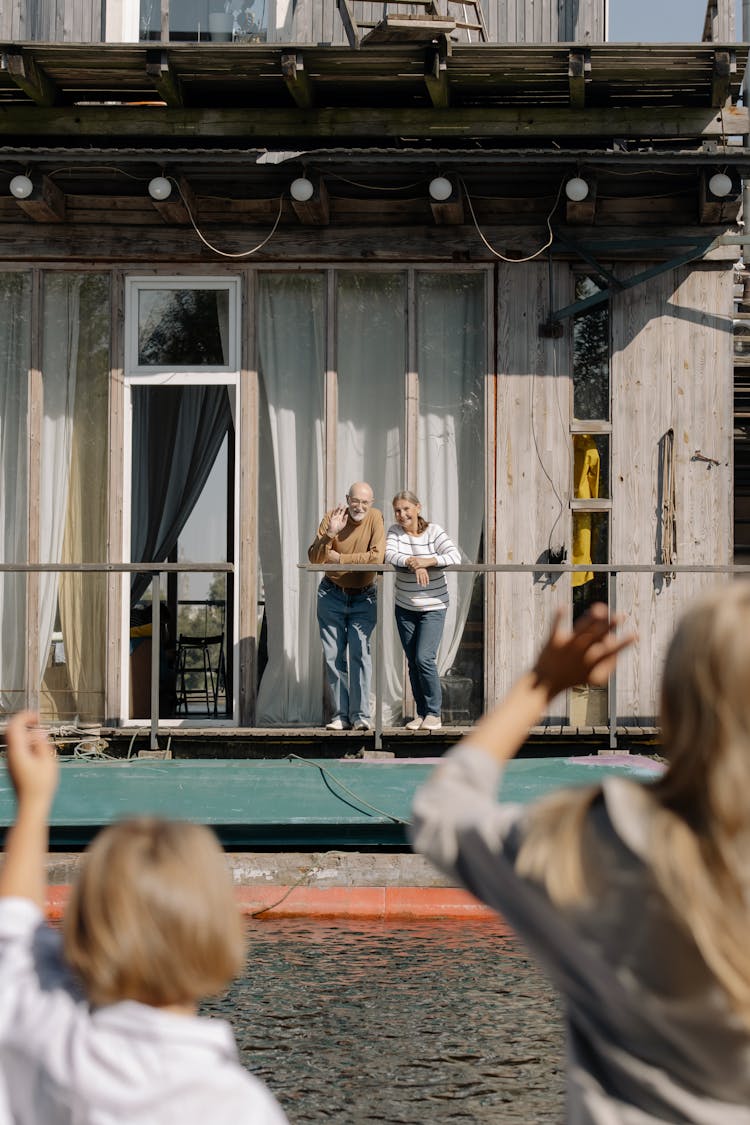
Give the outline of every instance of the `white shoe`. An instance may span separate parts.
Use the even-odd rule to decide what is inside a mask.
[[[442,726],[442,722],[440,716],[434,715],[427,715],[422,721],[422,729],[433,730],[439,730]]]
[[[421,716],[417,716],[405,724],[405,729],[413,731],[419,730],[422,726],[424,721]]]
[[[370,724],[367,720],[363,719],[357,719],[353,724],[352,729],[356,731],[369,731],[371,728]]]
[[[327,723],[325,729],[331,731],[341,731],[349,729],[349,723],[339,717],[338,717]]]

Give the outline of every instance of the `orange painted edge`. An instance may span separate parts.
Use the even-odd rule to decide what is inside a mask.
[[[314,918],[407,921],[438,919],[490,920],[498,922],[499,916],[467,892],[457,888],[421,887],[322,887],[270,885],[249,885],[234,888],[242,915],[266,918]],[[63,916],[71,888],[66,885],[54,885],[47,888],[46,914],[49,921],[59,921]]]

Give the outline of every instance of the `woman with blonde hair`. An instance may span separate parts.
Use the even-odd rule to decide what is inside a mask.
[[[655,1122],[749,1125],[750,1113],[750,584],[738,583],[705,597],[683,618],[668,650],[662,684],[662,740],[668,768],[654,784],[614,776],[592,788],[562,792],[526,808],[495,800],[503,762],[512,758],[559,692],[578,683],[604,684],[631,637],[616,638],[606,607],[597,604],[568,631],[557,621],[534,667],[514,685],[506,698],[448,755],[414,799],[413,845],[506,917],[537,956],[564,996],[568,1037],[568,1120],[579,1125],[644,1125]]]
[[[385,561],[395,566],[395,615],[398,632],[406,658],[410,683],[415,704],[416,716],[404,725],[410,730],[426,729],[436,730],[441,728],[442,689],[437,664],[437,653],[443,632],[449,600],[448,588],[444,567],[461,562],[460,552],[440,525],[428,521],[421,515],[421,503],[413,492],[404,489],[393,498],[394,523],[388,530],[386,538]]]

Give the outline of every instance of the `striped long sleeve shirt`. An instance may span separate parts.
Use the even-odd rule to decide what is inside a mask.
[[[448,591],[444,566],[461,563],[461,553],[441,526],[431,522],[421,534],[413,536],[406,532],[400,525],[394,524],[388,530],[386,542],[385,561],[397,567],[395,586],[395,604],[403,608],[419,612],[429,610],[446,610],[449,602]],[[435,558],[437,565],[428,569],[429,585],[424,588],[418,584],[416,574],[406,566],[406,558],[413,557]]]

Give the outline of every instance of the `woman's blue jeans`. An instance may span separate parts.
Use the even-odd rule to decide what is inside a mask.
[[[444,610],[413,611],[396,605],[395,610],[396,624],[407,661],[409,677],[417,714],[421,717],[441,714],[442,692],[436,661],[437,652],[444,628],[446,614]]]
[[[361,590],[346,592],[324,577],[318,588],[317,613],[325,663],[326,679],[330,697],[332,717],[355,723],[359,720],[370,721],[370,695],[372,666],[370,644],[370,638],[377,621],[377,590],[374,584]]]

